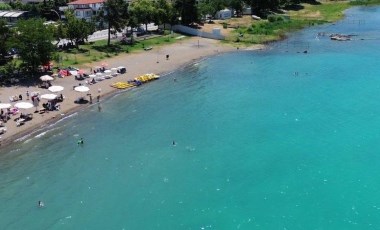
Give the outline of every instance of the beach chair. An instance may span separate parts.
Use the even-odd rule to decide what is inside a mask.
[[[25,124],[25,119],[20,118],[16,120],[16,126],[18,127],[24,124]]]

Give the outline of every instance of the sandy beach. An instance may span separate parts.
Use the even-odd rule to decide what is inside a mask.
[[[108,64],[107,70],[113,67],[124,66],[128,69],[126,73],[110,79],[107,79],[92,85],[87,85],[90,89],[88,93],[92,94],[93,102],[97,103],[97,96],[100,95],[100,102],[110,95],[119,90],[109,86],[113,83],[123,81],[131,80],[140,75],[147,73],[153,73],[161,75],[175,70],[193,61],[217,54],[236,50],[236,47],[221,44],[219,41],[197,37],[193,37],[189,39],[185,39],[174,44],[161,47],[155,47],[151,50],[138,53],[121,55],[96,63],[89,63],[83,66],[75,66],[89,72],[91,68],[105,62]],[[7,129],[6,133],[2,134],[0,139],[0,143],[2,147],[11,143],[36,130],[41,130],[49,124],[65,117],[74,112],[89,106],[89,104],[77,104],[73,101],[84,94],[73,90],[73,86],[78,86],[80,82],[85,85],[85,81],[78,81],[72,76],[62,78],[56,78],[51,85],[59,85],[64,87],[63,91],[56,93],[59,95],[61,92],[65,98],[60,107],[60,111],[50,111],[42,114],[38,113],[34,113],[35,108],[25,109],[20,109],[21,113],[33,113],[33,119],[18,127],[14,119],[18,118],[20,113],[12,116],[10,120],[4,124]],[[40,94],[52,93],[46,89],[40,88],[36,86],[14,86],[12,87],[2,87],[0,90],[0,101],[3,103],[9,103],[9,96],[17,96],[21,94],[24,97],[22,101],[26,101],[26,92],[38,92]],[[264,48],[263,46],[260,45],[248,48],[251,50]],[[41,99],[39,110],[46,100]],[[166,55],[169,55],[169,60],[166,59]],[[14,102],[10,104],[14,105]]]

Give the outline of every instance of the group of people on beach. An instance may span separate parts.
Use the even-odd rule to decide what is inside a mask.
[[[0,118],[1,122],[7,123],[6,122],[11,119],[11,115],[13,115],[13,113],[12,113],[10,108],[7,108],[5,112],[2,108],[0,111]]]

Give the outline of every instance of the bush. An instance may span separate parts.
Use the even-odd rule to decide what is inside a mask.
[[[285,18],[283,16],[275,15],[270,15],[267,17],[268,21],[272,23],[278,21],[276,22],[281,22],[285,21]]]
[[[11,10],[12,9],[10,5],[5,3],[0,3],[0,10]]]

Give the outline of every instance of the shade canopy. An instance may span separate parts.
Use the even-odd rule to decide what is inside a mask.
[[[61,86],[53,85],[55,86],[51,86],[47,89],[50,91],[53,92],[58,92],[63,90],[65,88]]]
[[[44,94],[40,96],[40,98],[45,99],[52,100],[56,98],[58,96],[55,94]]]
[[[0,103],[0,109],[6,109],[11,107],[11,104],[7,103]]]
[[[110,70],[105,70],[104,73],[112,73],[112,71]]]
[[[75,91],[82,92],[86,92],[90,90],[87,86],[78,86],[74,88]]]
[[[40,77],[40,80],[45,81],[50,81],[54,80],[54,78],[48,75],[44,75]]]
[[[33,107],[33,104],[28,102],[19,102],[15,104],[14,107],[21,109],[28,109]]]

